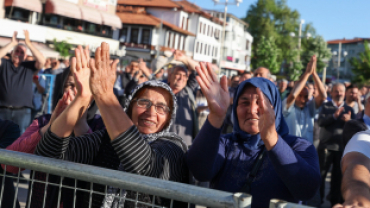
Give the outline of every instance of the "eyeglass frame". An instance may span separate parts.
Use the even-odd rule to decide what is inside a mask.
[[[142,98],[138,99],[135,99],[131,101],[136,101],[136,105],[141,108],[149,109],[151,106],[155,106],[155,110],[158,114],[165,115],[171,112],[171,110],[168,106],[164,105],[162,106],[167,107],[164,109],[168,111],[166,112],[165,110],[164,113],[160,113],[157,111],[157,107],[158,105],[153,104],[153,102],[148,99]],[[146,107],[144,107],[140,106],[138,102],[141,100],[144,100],[149,102],[149,105]]]

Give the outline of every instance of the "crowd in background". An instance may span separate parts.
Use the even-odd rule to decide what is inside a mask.
[[[266,207],[271,197],[320,207],[326,197],[333,205],[345,203],[358,203],[350,189],[350,175],[344,178],[342,173],[349,165],[340,167],[343,152],[351,154],[352,150],[345,150],[346,145],[357,132],[366,131],[370,126],[370,95],[368,86],[358,86],[354,83],[322,83],[316,68],[316,59],[314,55],[298,81],[278,80],[263,65],[250,72],[245,71],[227,78],[217,75],[215,66],[194,61],[180,51],[173,51],[171,56],[158,56],[149,65],[141,59],[133,60],[126,66],[120,67],[115,60],[109,59],[109,46],[103,42],[92,57],[88,48],[77,47],[74,57],[69,60],[45,59],[32,45],[25,30],[25,44],[18,43],[16,32],[11,42],[0,50],[0,89],[1,148],[103,167],[157,178],[233,192],[247,192],[253,196],[252,207]],[[94,207],[115,207],[123,193],[115,189],[106,196],[94,196]],[[34,185],[31,207],[40,207],[45,187]],[[48,94],[45,74],[56,75],[53,95]],[[72,207],[70,193],[66,190],[62,201],[63,207]],[[52,96],[52,115],[45,113],[47,96]],[[330,192],[325,196],[325,180],[331,170]],[[55,207],[55,200],[48,194],[47,207]],[[84,194],[80,193],[79,208],[86,203]],[[45,173],[34,173],[36,179],[45,180]],[[155,201],[165,207],[170,202],[159,198]],[[6,170],[17,174],[18,168],[9,166]],[[142,194],[142,201],[151,200]],[[27,49],[31,51],[32,56],[26,56]],[[125,190],[124,196],[134,194]],[[49,180],[60,180],[56,175]],[[134,206],[125,201],[125,207]],[[73,183],[68,178],[63,183]],[[186,206],[179,202],[176,207]],[[87,186],[81,182],[80,187]],[[103,186],[95,189],[103,190]]]

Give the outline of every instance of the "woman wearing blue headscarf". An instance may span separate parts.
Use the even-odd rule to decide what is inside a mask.
[[[226,77],[222,77],[219,83],[216,75],[212,70],[210,65],[201,64],[197,71],[199,75],[197,79],[203,93],[206,97],[210,110],[208,118],[186,155],[186,161],[189,168],[198,181],[211,181],[211,188],[231,192],[246,192],[252,195],[252,207],[269,207],[269,201],[274,198],[292,202],[307,201],[314,196],[320,185],[320,178],[318,157],[314,147],[305,140],[289,134],[289,130],[282,114],[281,98],[278,90],[274,84],[265,78],[252,78],[241,83],[235,92],[233,104],[233,118],[234,126],[232,134],[221,135],[221,129],[230,102]]]

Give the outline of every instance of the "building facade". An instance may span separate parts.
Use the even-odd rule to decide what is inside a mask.
[[[224,43],[224,49],[221,55],[221,59],[220,63],[221,69],[221,73],[226,75],[231,76],[240,72],[246,71],[250,71],[251,50],[253,39],[251,35],[247,30],[249,25],[247,23],[231,14],[227,14],[226,21],[226,25],[225,29],[226,33]],[[211,15],[218,18],[222,20],[224,19],[224,12],[212,11],[208,11]],[[220,34],[221,39],[224,34]]]
[[[331,51],[336,53],[338,55],[333,55],[331,60],[329,60],[327,70],[328,77],[336,78],[339,71],[339,78],[342,79],[350,80],[353,75],[351,71],[352,67],[349,60],[354,57],[359,58],[359,53],[364,52],[365,48],[364,45],[366,40],[370,47],[370,38],[356,38],[352,39],[340,39],[327,41],[328,47]],[[338,69],[338,56],[339,52],[341,54],[340,65]],[[341,50],[339,51],[339,45],[341,42]]]
[[[119,56],[124,55],[124,48],[120,48],[118,41],[113,39],[113,31],[122,28],[120,19],[115,15],[116,3],[114,0],[31,0],[24,1],[14,0],[4,0],[4,14],[0,20],[0,25],[8,29],[0,31],[1,42],[4,42],[11,37],[14,31],[18,31],[19,38],[23,38],[23,33],[22,31],[26,29],[30,31],[30,40],[40,44],[44,44],[45,51],[48,46],[53,46],[54,39],[56,42],[65,41],[73,46],[81,45],[85,46],[89,45],[92,51],[104,41],[110,44],[111,54]],[[46,52],[42,51],[47,58],[49,55],[45,55]]]

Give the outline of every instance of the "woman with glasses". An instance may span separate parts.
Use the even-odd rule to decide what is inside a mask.
[[[78,92],[74,100],[52,124],[38,145],[35,154],[112,169],[116,169],[127,172],[167,180],[186,183],[189,181],[188,170],[184,162],[184,155],[187,150],[186,144],[175,134],[168,131],[175,118],[176,106],[176,98],[169,86],[162,82],[154,81],[145,82],[134,89],[131,96],[126,101],[124,111],[113,93],[113,88],[115,80],[117,60],[110,65],[109,58],[109,45],[103,42],[101,47],[96,50],[95,60],[91,60],[88,64],[85,56],[76,48],[76,58],[72,60],[71,68],[75,78]],[[93,97],[101,113],[106,129],[77,137],[71,136],[73,127],[86,109],[92,97]],[[134,207],[134,203],[125,202],[123,197],[132,198],[136,197],[136,193],[107,187],[108,194],[104,196],[93,194],[92,207],[122,207]],[[81,203],[78,207],[89,206],[89,194],[81,193],[82,199],[76,200]],[[171,201],[156,197],[154,203],[161,206],[169,206]],[[139,194],[139,201],[151,204],[153,197],[143,194]],[[105,192],[105,186],[94,184],[94,191]],[[175,202],[174,207],[183,207],[185,204]],[[144,204],[138,207],[146,207]]]

